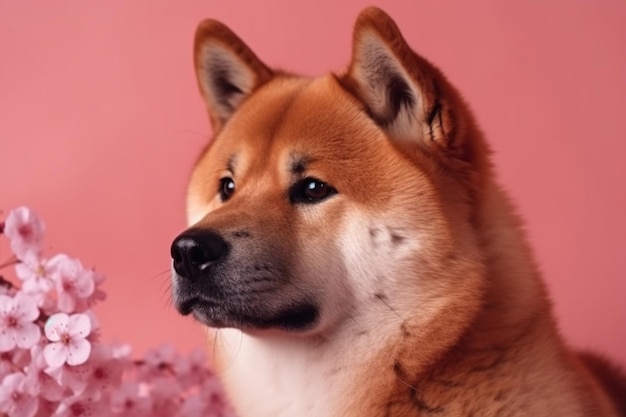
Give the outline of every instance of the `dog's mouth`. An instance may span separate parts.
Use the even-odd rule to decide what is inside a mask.
[[[248,306],[244,307],[235,305],[231,303],[211,300],[200,296],[195,296],[176,304],[180,313],[184,315],[191,315],[200,322],[210,327],[217,328],[236,328],[242,330],[260,330],[273,329],[294,332],[299,332],[312,329],[319,320],[319,308],[312,302],[293,302],[281,307]]]

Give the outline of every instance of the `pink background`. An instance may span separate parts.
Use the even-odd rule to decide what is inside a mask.
[[[169,244],[184,225],[183,202],[185,182],[191,163],[211,132],[193,75],[191,49],[195,25],[206,16],[221,19],[237,31],[268,64],[313,75],[341,69],[348,63],[352,25],[358,12],[371,1],[241,1],[231,0],[181,1],[0,1],[0,210],[26,204],[36,209],[48,224],[48,253],[64,251],[107,273],[109,300],[98,309],[105,338],[131,342],[139,353],[164,341],[172,342],[185,351],[204,342],[201,328],[189,319],[179,317],[169,302]],[[555,307],[564,333],[574,346],[602,350],[626,365],[626,217],[626,171],[623,167],[626,144],[626,4],[622,1],[577,1],[481,2],[424,0],[380,3],[396,20],[414,49],[438,64],[467,97],[492,144],[500,177],[518,204],[555,301]],[[9,256],[3,246],[0,261]]]

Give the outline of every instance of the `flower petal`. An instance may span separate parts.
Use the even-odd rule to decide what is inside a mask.
[[[68,313],[74,312],[76,304],[74,294],[66,291],[58,291],[58,295],[57,306],[59,310]]]
[[[38,341],[41,335],[40,327],[33,323],[21,323],[16,332],[16,343],[18,347],[25,349],[29,349],[35,345]]]
[[[35,212],[26,207],[18,207],[10,212],[5,221],[4,233],[10,241],[10,245],[14,253],[20,260],[24,260],[28,259],[30,261],[36,259],[40,251],[45,225],[39,218]]]
[[[78,296],[82,298],[85,298],[89,296],[94,292],[95,288],[95,279],[94,281],[95,273],[90,270],[82,269],[77,276],[75,284],[75,291]]]
[[[89,318],[86,314],[74,314],[69,317],[68,328],[68,333],[72,338],[77,337],[86,338],[90,334],[91,330],[91,322]]]
[[[15,346],[16,342],[15,331],[14,329],[5,328],[0,330],[0,352],[7,352],[12,350]]]
[[[82,339],[73,339],[70,343],[68,348],[69,350],[67,361],[68,364],[73,366],[78,365],[85,363],[88,359],[91,351],[91,344],[87,340],[80,338]]]
[[[67,348],[61,343],[50,343],[44,347],[43,353],[46,363],[52,368],[58,368],[62,366],[66,361],[68,356]]]
[[[39,404],[39,400],[32,396],[26,395],[22,395],[18,401],[16,401],[15,406],[13,417],[34,417],[37,411]]]
[[[23,281],[37,277],[36,276],[36,266],[29,263],[22,262],[15,265],[15,272],[18,278]]]
[[[13,299],[12,297],[1,294],[0,295],[0,315],[7,315],[13,308]]]
[[[40,313],[37,302],[34,298],[21,293],[18,293],[15,297],[15,301],[16,307],[15,312],[18,317],[19,315],[20,321],[26,321],[31,322],[38,318]]]
[[[44,327],[45,334],[48,339],[53,342],[57,342],[61,339],[61,335],[68,332],[69,315],[63,313],[58,313],[49,317]]]

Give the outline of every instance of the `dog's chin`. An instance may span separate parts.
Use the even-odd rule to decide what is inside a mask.
[[[260,331],[273,330],[288,332],[306,332],[314,329],[319,320],[319,308],[311,302],[303,302],[291,303],[283,307],[270,309],[257,306],[248,308],[244,311],[224,303],[220,303],[200,298],[192,298],[178,304],[178,308],[181,314],[186,315],[191,314],[195,319],[212,328],[235,328],[247,332],[256,333]]]

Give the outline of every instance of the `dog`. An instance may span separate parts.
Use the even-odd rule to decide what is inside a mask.
[[[228,27],[214,20],[204,20],[197,29],[194,50],[197,79],[215,135],[193,167],[186,196],[188,227],[171,243],[173,298],[176,308],[212,329],[215,366],[240,417],[568,416],[626,416],[626,378],[601,357],[571,351],[559,335],[550,302],[513,207],[494,178],[489,149],[466,103],[438,69],[410,48],[393,20],[379,8],[366,8],[356,19],[351,60],[345,72],[312,79],[269,68]]]

